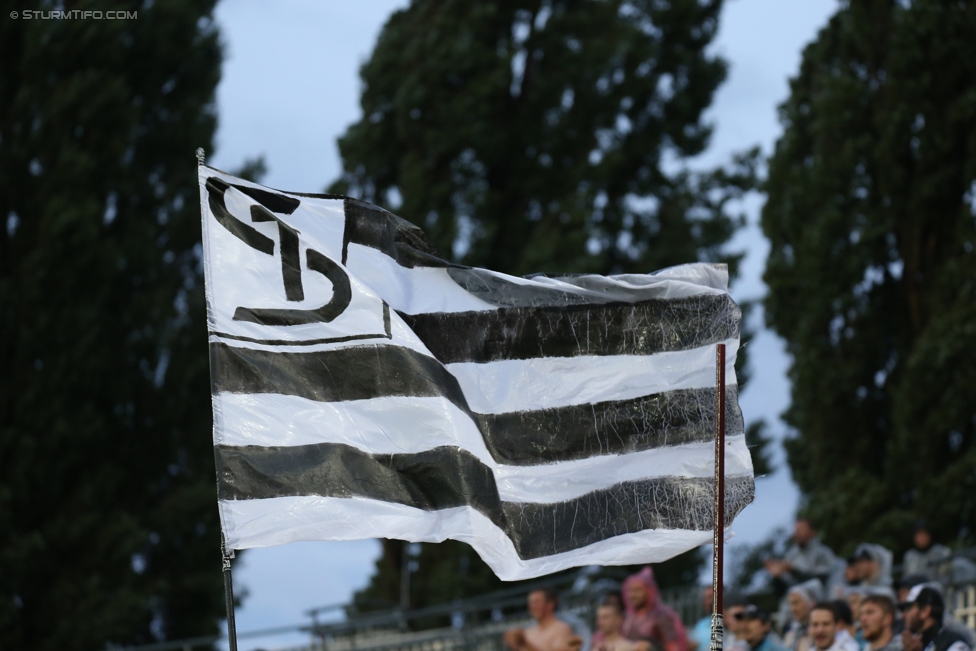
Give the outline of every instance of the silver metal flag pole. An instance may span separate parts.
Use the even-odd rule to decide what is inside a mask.
[[[715,448],[715,486],[713,550],[713,604],[710,651],[721,651],[723,647],[724,628],[722,611],[723,595],[724,525],[725,516],[724,501],[725,460],[724,456],[725,436],[725,367],[726,349],[725,344],[718,344],[716,348],[716,425]]]

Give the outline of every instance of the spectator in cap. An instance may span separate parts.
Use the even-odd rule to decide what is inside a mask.
[[[854,555],[856,560],[855,568],[860,581],[859,585],[863,587],[892,586],[892,579],[891,572],[893,555],[889,550],[878,544],[863,543],[857,547]]]
[[[853,592],[862,590],[860,577],[857,566],[857,559],[852,555],[847,557],[846,562],[837,561],[839,566],[836,575],[832,577],[828,592],[828,599],[848,599]]]
[[[743,598],[735,596],[731,596],[725,599],[723,611],[724,632],[723,639],[723,649],[726,651],[748,651],[748,646],[742,637],[744,620],[738,617],[738,614],[744,611],[747,606],[747,602]]]
[[[952,556],[951,550],[946,546],[934,543],[932,536],[925,521],[919,521],[915,526],[913,537],[913,548],[906,552],[903,559],[903,575],[924,575],[934,579],[939,578],[945,573],[946,565],[950,564]]]
[[[905,651],[972,651],[972,647],[964,636],[944,625],[945,603],[940,591],[934,584],[918,584],[911,589],[905,601],[899,604],[904,616],[906,630],[902,634],[902,643]]]
[[[937,591],[944,601],[945,597],[942,585],[937,582],[918,579],[925,578],[920,575],[913,575],[904,578],[899,582],[898,599],[897,603],[905,603],[908,599],[908,595],[915,586],[924,585]],[[973,631],[966,626],[963,622],[959,620],[949,611],[945,611],[942,620],[945,627],[961,635],[972,648],[976,640],[973,635]],[[899,634],[904,627],[904,617],[895,623],[895,632]]]
[[[932,578],[924,574],[913,574],[905,572],[902,577],[894,582],[894,586],[897,598],[897,603],[905,602],[909,593],[913,587],[920,584],[932,582]]]
[[[815,648],[819,651],[860,651],[850,636],[838,635],[841,625],[835,602],[820,602],[813,607],[810,613],[809,634]]]
[[[870,594],[864,598],[861,605],[859,618],[861,626],[861,630],[866,642],[863,651],[903,651],[901,637],[894,634],[893,627],[895,620],[895,603],[890,597],[878,594]]]
[[[794,586],[788,591],[787,598],[791,619],[790,623],[784,631],[784,644],[792,651],[809,651],[811,643],[808,634],[809,615],[812,608],[822,597],[823,589],[818,579],[812,579],[801,584]]]
[[[757,606],[750,604],[736,614],[736,618],[740,623],[742,638],[748,645],[748,651],[787,651],[784,647],[778,643],[772,630],[771,618],[767,612]]]

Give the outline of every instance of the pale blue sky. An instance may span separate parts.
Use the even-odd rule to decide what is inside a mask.
[[[226,45],[223,78],[218,90],[219,126],[216,150],[207,162],[219,168],[232,169],[248,157],[263,155],[270,170],[263,182],[271,187],[308,192],[321,191],[340,171],[335,139],[360,116],[358,67],[368,57],[382,25],[394,10],[407,4],[404,0],[295,0],[274,4],[253,0],[223,0],[215,13]],[[781,132],[775,107],[788,96],[788,78],[797,72],[802,50],[838,6],[838,0],[729,0],[723,11],[719,36],[714,46],[731,64],[729,79],[720,89],[708,117],[717,126],[710,148],[694,164],[708,167],[727,160],[730,153],[758,143],[767,155]],[[239,632],[306,622],[303,612],[310,607],[345,601],[369,578],[380,547],[376,541],[300,543],[246,552],[234,572],[236,588],[249,594],[236,614]],[[788,405],[787,357],[781,340],[765,330],[750,343],[753,377],[740,401],[747,420],[767,418],[778,438],[786,431],[778,416]],[[728,549],[764,538],[773,528],[790,524],[799,496],[790,478],[777,441],[775,452],[777,472],[757,481],[757,500],[736,519]],[[737,235],[730,248],[747,254],[742,276],[732,289],[737,299],[760,298],[766,290],[761,278],[769,246],[756,225],[763,198],[750,196],[742,205],[750,224]],[[241,651],[300,643],[308,638],[293,634],[269,638],[241,640]]]

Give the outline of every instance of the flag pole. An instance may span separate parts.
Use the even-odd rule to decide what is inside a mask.
[[[225,604],[227,619],[229,651],[237,651],[237,642],[233,587],[231,561],[234,557],[234,550],[227,550],[225,538],[221,532],[221,563],[224,586]],[[204,148],[200,147],[195,153],[198,166],[205,165],[206,155]]]
[[[237,651],[237,623],[234,619],[234,579],[230,569],[230,559],[234,558],[234,549],[228,550],[223,534],[220,534],[220,543],[221,568],[224,574],[224,603],[227,609],[227,639],[230,644],[230,651]]]
[[[710,651],[721,651],[723,647],[724,624],[722,610],[723,596],[724,530],[725,510],[724,506],[725,472],[724,446],[725,442],[725,374],[726,345],[721,343],[716,345],[716,385],[715,484],[714,512],[715,516],[713,539],[713,604]]]
[[[229,646],[229,651],[237,651],[237,643],[235,613],[231,564],[231,560],[234,556],[233,550],[227,550],[223,535],[221,541],[222,563],[222,570],[224,583],[225,603],[227,618],[227,622]]]

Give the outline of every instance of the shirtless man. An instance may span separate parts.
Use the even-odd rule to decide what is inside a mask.
[[[582,641],[567,623],[555,617],[554,613],[558,605],[558,595],[552,588],[542,588],[528,594],[528,611],[537,624],[526,629],[511,629],[505,632],[504,640],[510,651],[579,651]]]
[[[630,641],[622,635],[621,630],[623,623],[623,614],[621,605],[616,602],[606,602],[598,607],[596,620],[598,631],[593,637],[590,647],[596,651],[650,651],[650,643],[646,641]]]

